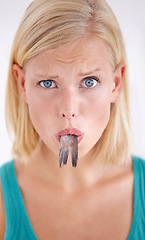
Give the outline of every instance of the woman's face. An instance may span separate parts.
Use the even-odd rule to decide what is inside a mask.
[[[17,75],[18,84],[22,98],[27,102],[31,119],[34,127],[49,150],[58,156],[59,152],[59,147],[58,134],[61,130],[68,129],[77,129],[82,132],[82,138],[78,146],[79,152],[79,158],[84,156],[96,147],[96,145],[108,123],[110,116],[110,109],[111,103],[117,101],[121,90],[123,75],[123,65],[119,67],[116,71],[113,70],[109,60],[107,48],[103,42],[98,39],[92,37],[84,41],[73,44],[68,44],[62,47],[52,51],[47,50],[28,61],[25,67],[24,74],[17,72],[14,65],[15,76]]]

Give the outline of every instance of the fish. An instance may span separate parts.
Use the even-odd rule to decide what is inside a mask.
[[[61,136],[60,140],[59,155],[59,166],[61,169],[62,163],[64,165],[68,164],[67,163],[69,152],[71,152],[72,166],[76,168],[77,167],[78,153],[78,145],[77,136],[73,135],[63,135],[65,136]]]

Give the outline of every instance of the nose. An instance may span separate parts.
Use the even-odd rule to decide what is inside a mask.
[[[73,119],[78,116],[78,98],[76,93],[74,92],[76,91],[68,90],[67,89],[63,91],[60,97],[59,106],[59,114],[61,117],[62,118],[69,119],[67,120]]]

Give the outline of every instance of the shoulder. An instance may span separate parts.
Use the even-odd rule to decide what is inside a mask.
[[[145,159],[135,156],[133,156],[133,163],[134,169],[140,169],[145,175]]]
[[[145,197],[145,160],[139,157],[133,157],[133,163],[134,177],[134,181],[135,187],[137,194],[141,197]]]
[[[10,173],[9,169],[10,169],[12,161],[8,161],[10,162],[7,162],[0,167],[0,221],[1,225],[0,230],[0,239],[4,239],[5,229],[5,214],[4,199],[4,195],[3,195],[5,191],[7,177]]]
[[[139,162],[143,162],[144,164],[145,160],[145,159],[138,156],[133,156],[132,159],[133,157],[133,161]]]
[[[4,239],[5,227],[5,214],[4,205],[2,193],[1,182],[0,183],[0,221],[1,225],[0,230],[0,239]]]

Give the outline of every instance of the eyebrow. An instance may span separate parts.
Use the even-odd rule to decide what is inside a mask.
[[[84,71],[83,73],[83,71],[78,74],[80,76],[84,76],[89,75],[96,72],[101,71],[101,69],[100,68],[96,68],[87,72]],[[42,74],[36,73],[36,75],[44,80],[50,78],[48,79],[52,79],[56,78],[55,79],[59,77],[56,75],[51,75],[47,77],[46,77],[44,73],[44,75]]]
[[[96,68],[87,72],[83,72],[83,71],[79,73],[80,76],[84,75],[82,76],[86,75],[89,75],[96,72],[101,71],[101,69],[100,68]]]
[[[50,75],[47,77],[48,74],[46,74],[46,75],[42,73],[43,74],[39,73],[41,74],[37,73],[36,72],[36,76],[39,78],[44,79],[42,80],[52,79],[50,78],[54,79],[52,78],[58,78],[58,76],[56,75]]]

